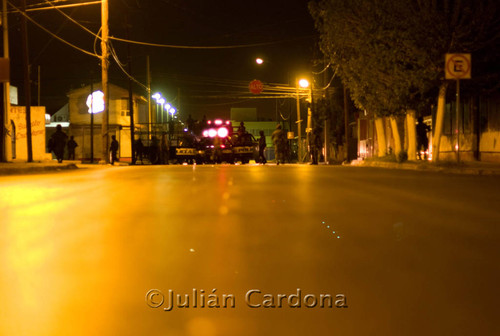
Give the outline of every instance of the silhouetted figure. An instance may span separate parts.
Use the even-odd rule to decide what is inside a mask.
[[[237,130],[237,136],[236,143],[240,145],[244,145],[245,143],[246,129],[244,125],[244,122],[240,122],[240,124]]]
[[[313,165],[317,165],[319,160],[319,155],[321,151],[322,146],[321,133],[321,129],[319,128],[315,128],[312,133],[311,135],[310,144],[311,164]]]
[[[186,121],[186,124],[189,131],[193,131],[194,129],[195,120],[190,116],[192,115],[189,115]]]
[[[75,160],[75,150],[78,145],[74,139],[74,136],[70,136],[70,139],[67,144],[68,154],[68,160]]]
[[[136,163],[140,158],[141,164],[145,164],[143,162],[144,146],[140,138],[138,138],[135,142],[135,157]]]
[[[64,150],[66,146],[66,142],[68,137],[62,130],[62,126],[58,124],[56,127],[56,131],[51,137],[49,141],[49,150],[54,152],[55,155],[59,163],[62,163],[64,154]]]
[[[260,137],[258,141],[259,151],[259,161],[262,165],[263,164],[267,163],[267,161],[264,154],[264,151],[267,145],[266,142],[266,138],[263,130],[259,131]]]
[[[151,139],[151,141],[149,149],[149,160],[151,163],[152,164],[158,164],[160,159],[160,150],[159,141],[157,137],[156,136],[152,136]]]
[[[278,124],[275,131],[271,134],[272,139],[275,149],[275,154],[277,166],[281,163],[283,164],[285,159],[285,155],[287,143],[286,140],[285,135],[282,129],[280,124]]]
[[[165,131],[162,135],[160,143],[160,159],[162,164],[169,164],[169,152],[170,148],[168,139],[166,134]]]
[[[430,131],[430,127],[423,122],[423,117],[419,117],[418,122],[416,127],[417,143],[417,155],[419,160],[421,160],[421,150],[425,151],[424,152],[424,157],[425,161],[427,159],[428,141],[427,132]]]
[[[115,161],[119,161],[117,155],[118,150],[119,148],[119,144],[117,140],[115,135],[112,135],[112,139],[110,147],[111,155],[111,163],[113,166]]]

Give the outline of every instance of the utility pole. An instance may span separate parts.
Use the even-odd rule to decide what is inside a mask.
[[[6,162],[12,157],[12,153],[10,153],[9,146],[11,141],[9,141],[10,138],[8,133],[9,125],[10,97],[10,74],[7,79],[7,81],[3,82],[3,102],[2,106],[3,110],[1,113],[0,124],[0,161]],[[8,32],[7,9],[7,0],[2,0],[2,19],[3,41],[3,56],[9,63],[9,53]]]
[[[148,118],[149,116],[148,125],[148,139],[150,139],[152,130],[152,116],[151,95],[151,79],[150,64],[150,60],[148,55],[147,58],[147,91],[148,99],[147,97],[148,105]]]
[[[102,28],[101,36],[102,40],[101,43],[102,54],[101,58],[102,76],[102,90],[104,94],[104,110],[102,116],[102,153],[103,157],[102,159],[104,163],[109,163],[109,105],[108,74],[108,68],[109,64],[108,59],[108,37],[109,33],[108,18],[109,13],[108,10],[108,0],[102,0],[101,5],[101,12]]]
[[[24,79],[25,97],[26,129],[27,151],[27,162],[32,162],[33,160],[32,146],[31,123],[31,93],[30,74],[30,70],[28,50],[27,28],[26,9],[26,0],[22,0],[22,8],[21,26],[22,42],[24,70]]]
[[[301,163],[302,161],[302,151],[301,132],[301,123],[300,104],[300,94],[298,80],[296,81],[297,91],[296,93],[297,97],[297,126],[298,146],[298,162]]]
[[[129,76],[129,103],[130,123],[130,127],[131,149],[131,164],[134,165],[136,161],[135,152],[135,130],[134,115],[133,92],[133,83],[131,78]],[[132,58],[131,53],[130,42],[127,47],[128,59],[128,72],[131,77],[132,75]],[[126,26],[127,30],[127,37],[130,38],[129,33],[128,15],[127,18]]]
[[[93,97],[94,99],[93,90],[93,73],[91,70],[90,75],[91,73],[90,90],[91,103],[90,110],[90,163],[93,164],[94,162],[94,104]]]
[[[349,114],[347,93],[347,89],[344,84],[343,94],[344,92],[344,116],[345,138],[345,142],[344,142],[346,157],[346,161],[350,162],[349,161]]]

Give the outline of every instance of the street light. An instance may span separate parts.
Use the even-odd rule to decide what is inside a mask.
[[[304,89],[308,88],[310,84],[308,80],[303,78],[299,80],[299,86]]]
[[[296,98],[297,100],[297,128],[298,128],[297,132],[298,140],[298,163],[302,162],[302,148],[301,129],[301,121],[302,123],[300,112],[300,91],[301,89],[305,89],[309,87],[309,81],[306,79],[302,78],[297,80]]]
[[[256,58],[256,63],[260,65],[264,63],[264,60],[261,58]]]

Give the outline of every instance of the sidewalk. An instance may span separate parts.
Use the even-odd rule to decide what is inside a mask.
[[[51,161],[43,161],[27,163],[28,162],[14,162],[0,163],[0,175],[9,175],[28,174],[32,174],[58,171],[72,169],[78,169],[77,164],[80,161],[63,161],[63,163],[59,163],[55,160]]]
[[[474,162],[461,162],[459,163],[446,161],[435,163],[428,161],[409,161],[402,163],[372,160],[355,160],[349,165],[359,167],[374,167],[390,169],[403,169],[408,170],[431,171],[455,174],[486,175],[500,175],[500,163],[484,162],[472,161]]]

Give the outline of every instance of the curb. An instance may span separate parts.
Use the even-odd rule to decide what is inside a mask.
[[[36,164],[28,166],[20,167],[0,167],[0,175],[12,175],[31,174],[60,171],[63,170],[78,169],[78,165],[71,163],[70,164],[48,165],[36,165]]]
[[[440,172],[444,173],[474,175],[500,175],[500,167],[466,167],[468,166],[460,167],[449,167],[437,166],[430,163],[413,163],[411,162],[403,163],[376,161],[353,161],[350,165],[354,167],[370,167],[390,169],[410,170],[421,171]]]

